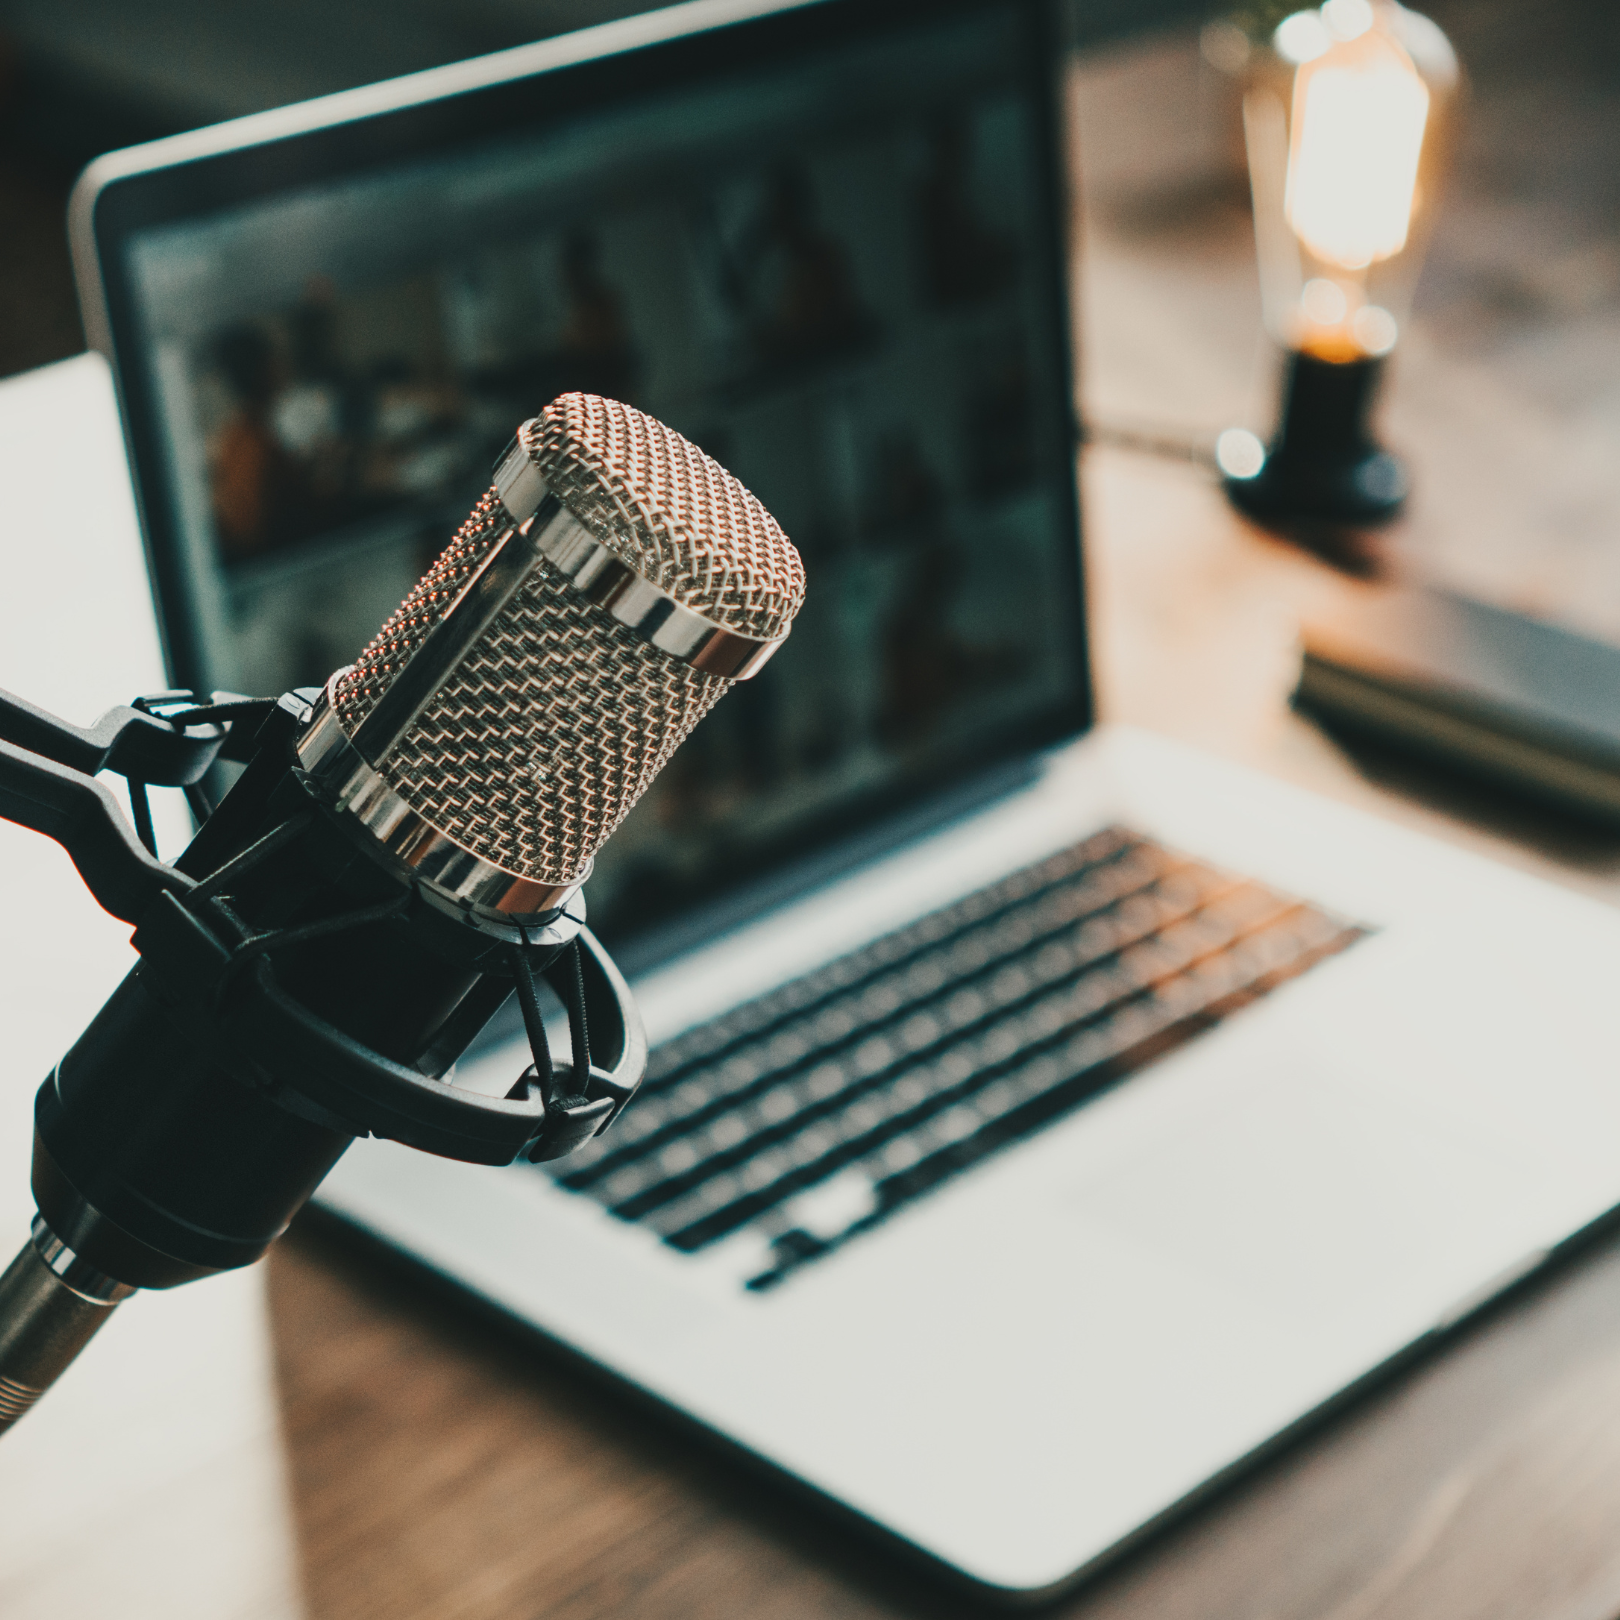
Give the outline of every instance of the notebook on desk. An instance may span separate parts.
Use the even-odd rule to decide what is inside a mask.
[[[1620,1200],[1608,990],[1620,925],[1599,907],[1165,743],[1096,723],[1088,679],[1074,460],[1061,63],[1044,6],[963,1],[705,2],[101,160],[75,197],[75,249],[93,335],[115,363],[173,670],[186,683],[269,690],[320,679],[355,653],[482,489],[515,421],[569,386],[628,397],[714,452],[758,493],[805,552],[810,599],[783,653],[701,727],[603,853],[587,894],[594,924],[632,971],[655,1050],[643,1094],[611,1134],[556,1165],[491,1172],[359,1142],[319,1195],[339,1213],[980,1588],[1025,1596],[1065,1585],[1545,1259]],[[464,1059],[455,1083],[505,1089],[516,1061],[514,1028]]]

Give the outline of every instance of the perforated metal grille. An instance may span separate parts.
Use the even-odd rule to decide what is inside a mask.
[[[549,487],[601,541],[641,575],[711,621],[768,640],[785,631],[802,602],[805,584],[800,557],[770,513],[738,479],[675,431],[632,407],[589,394],[563,394],[519,433]]]
[[[364,650],[352,670],[335,686],[334,705],[340,722],[351,737],[460,592],[495,543],[506,524],[493,487],[481,499],[448,546]]]
[[[375,764],[390,786],[433,826],[488,862],[536,882],[565,883],[575,880],[697,722],[731,684],[652,647],[570,588],[548,561],[539,560],[529,578],[440,687],[397,744]],[[768,640],[786,632],[802,600],[805,580],[797,552],[763,506],[730,474],[675,432],[632,408],[591,395],[565,394],[519,432],[549,486],[597,537],[642,576],[717,624]],[[462,590],[507,526],[493,489],[483,497],[454,540],[333,690],[337,718],[351,737]]]
[[[732,683],[701,672],[653,648],[578,596],[544,560],[380,766],[393,788],[434,826],[492,864],[538,881],[562,883],[575,879],[703,715]]]

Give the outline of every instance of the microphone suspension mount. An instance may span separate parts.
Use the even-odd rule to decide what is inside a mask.
[[[132,924],[140,962],[37,1093],[33,1188],[39,1211],[30,1241],[0,1279],[0,1432],[27,1409],[130,1291],[166,1287],[257,1260],[356,1136],[378,1136],[450,1158],[494,1166],[560,1157],[609,1126],[636,1090],[646,1065],[646,1041],[627,984],[587,927],[577,884],[551,893],[521,881],[441,882],[467,870],[450,841],[392,840],[356,809],[353,774],[333,770],[335,731],[321,692],[304,689],[275,700],[186,692],[156,693],[80,729],[0,692],[0,815],[60,842],[102,908]],[[532,1060],[502,1097],[455,1086],[451,1066],[504,1002],[516,994]],[[154,784],[184,788],[203,827],[174,865],[158,859],[145,790]],[[547,986],[568,1015],[570,1055],[554,1059],[545,1030],[540,987]],[[221,760],[247,767],[212,814],[201,782]],[[133,827],[94,772],[116,770],[128,780]]]

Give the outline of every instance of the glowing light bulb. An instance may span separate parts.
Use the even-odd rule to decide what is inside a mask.
[[[1315,278],[1305,284],[1300,299],[1301,310],[1308,320],[1319,326],[1336,326],[1345,322],[1349,311],[1349,301],[1343,288],[1333,281],[1323,278]]]
[[[1351,41],[1375,26],[1375,15],[1370,0],[1325,0],[1319,13],[1327,29],[1338,39]]]
[[[1333,44],[1333,37],[1319,11],[1309,10],[1295,13],[1286,18],[1277,26],[1273,38],[1273,44],[1279,55],[1287,62],[1299,64],[1312,60],[1330,50]]]
[[[1286,533],[1368,527],[1393,519],[1406,497],[1403,465],[1376,440],[1373,413],[1386,359],[1395,349],[1412,294],[1447,155],[1460,68],[1437,25],[1395,0],[1324,0],[1281,19],[1267,43],[1206,27],[1206,61],[1241,80],[1263,318],[1285,356],[1277,424],[1268,442],[1243,428],[1221,434],[1213,453],[1231,502],[1252,519]],[[1234,34],[1259,9],[1252,6],[1223,26]]]
[[[1284,208],[1288,223],[1306,249],[1319,260],[1347,271],[1361,270],[1400,252],[1406,243],[1416,197],[1419,166],[1431,93],[1403,48],[1383,32],[1366,29],[1301,63],[1295,78]]]

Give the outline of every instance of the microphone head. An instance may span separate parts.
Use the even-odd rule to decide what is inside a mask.
[[[786,636],[805,594],[801,559],[777,523],[739,480],[679,434],[631,406],[574,392],[560,397],[524,426],[496,468],[496,480],[447,548],[352,666],[328,685],[330,709],[349,744],[416,817],[478,861],[523,881],[524,893],[572,888],[588,874],[591,860],[691,730],[735,680],[752,676]]]

